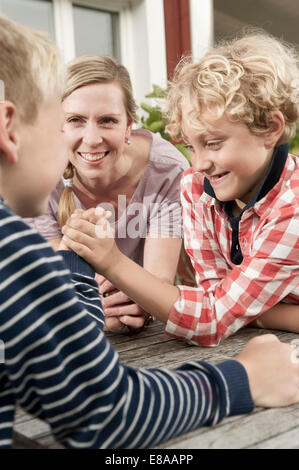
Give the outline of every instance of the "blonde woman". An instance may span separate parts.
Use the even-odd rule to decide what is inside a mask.
[[[63,96],[63,107],[65,115],[64,136],[69,152],[69,165],[64,175],[66,180],[60,182],[51,196],[47,214],[30,222],[57,249],[61,239],[61,227],[76,208],[88,209],[99,205],[110,211],[117,245],[122,252],[150,272],[169,283],[173,284],[181,246],[182,229],[181,210],[179,198],[181,175],[189,166],[187,161],[177,149],[158,135],[144,130],[131,130],[136,117],[136,108],[129,75],[125,67],[119,64],[112,57],[96,55],[79,57],[68,65],[66,89]],[[110,315],[105,326],[113,331],[126,329],[126,326],[137,329],[143,326],[148,316],[143,310],[102,276],[98,276],[99,287],[106,313]]]

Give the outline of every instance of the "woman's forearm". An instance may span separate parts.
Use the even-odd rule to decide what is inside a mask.
[[[173,237],[166,238],[160,237],[155,237],[148,235],[145,241],[144,249],[143,264],[144,269],[161,279],[173,285],[174,282],[181,250],[182,239]]]
[[[142,268],[124,255],[120,254],[118,258],[118,263],[112,265],[105,274],[108,279],[120,290],[124,292],[147,312],[154,316],[161,321],[166,323],[168,318],[169,313],[173,305],[180,296],[180,292],[178,288],[160,279]]]

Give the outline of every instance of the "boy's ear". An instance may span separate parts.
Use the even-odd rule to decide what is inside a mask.
[[[18,156],[17,151],[19,142],[18,133],[18,113],[16,107],[12,102],[6,101],[2,101],[0,104],[0,159],[7,158],[10,163],[14,163],[18,160]]]
[[[280,111],[276,110],[278,111],[273,111],[269,113],[268,117],[268,121],[269,127],[270,128],[269,132],[265,134],[265,145],[268,147],[272,147],[276,146],[282,135],[285,129],[285,120],[283,115]]]

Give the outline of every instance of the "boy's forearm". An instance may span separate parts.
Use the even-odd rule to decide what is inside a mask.
[[[124,292],[147,312],[154,316],[161,321],[166,323],[168,318],[169,313],[173,305],[180,296],[180,292],[178,288],[156,277],[119,252],[116,262],[111,265],[104,274],[106,278],[110,280],[117,288]]]
[[[281,330],[294,332],[299,334],[299,305],[294,305],[288,304],[280,303],[265,312],[250,324],[250,326],[264,328]]]

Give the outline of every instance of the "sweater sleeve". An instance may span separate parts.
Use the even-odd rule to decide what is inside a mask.
[[[5,413],[17,405],[29,413],[44,420],[50,425],[55,438],[67,447],[82,448],[140,448],[148,447],[199,426],[216,424],[227,415],[252,411],[253,407],[246,371],[238,361],[227,361],[216,367],[202,362],[191,362],[174,371],[135,369],[120,364],[119,357],[108,342],[97,321],[89,312],[101,309],[100,299],[92,292],[92,277],[88,265],[83,266],[74,254],[61,253],[70,266],[86,269],[85,274],[73,273],[73,282],[64,262],[37,233],[12,216],[2,220],[2,229],[0,241],[1,249],[1,296],[0,337],[5,346],[5,362],[0,369],[0,446],[7,447],[11,446],[12,415]],[[91,290],[87,300],[79,300],[73,287],[76,281],[85,283],[85,291]]]
[[[99,296],[98,289],[98,285],[95,279],[95,273],[89,264],[87,264],[83,258],[79,257],[76,253],[70,251],[62,250],[57,252],[63,257],[64,262],[71,272],[71,278],[75,292],[76,292],[78,301],[81,303],[82,309],[85,309],[88,315],[92,317],[96,322],[98,328],[103,329],[104,327],[104,313]]]

